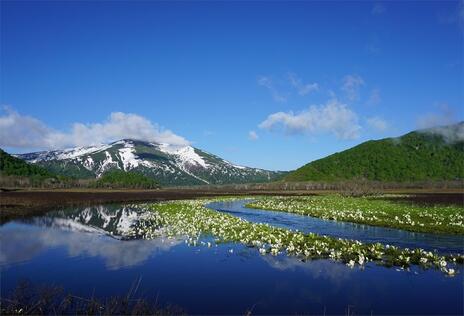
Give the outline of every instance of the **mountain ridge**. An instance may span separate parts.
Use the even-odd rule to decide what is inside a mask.
[[[98,178],[106,171],[116,169],[127,171],[138,171],[145,175],[153,178],[164,185],[226,184],[238,183],[265,182],[278,179],[286,172],[267,170],[236,165],[217,156],[191,146],[178,146],[131,139],[122,139],[111,143],[84,147],[77,147],[61,150],[45,151],[14,155],[30,163],[38,165],[54,173],[80,178]]]
[[[451,125],[413,131],[396,138],[386,138],[378,140],[370,140],[348,149],[308,163],[285,176],[284,181],[333,181],[359,179],[363,179],[379,181],[400,181],[451,180],[464,179],[464,121]]]

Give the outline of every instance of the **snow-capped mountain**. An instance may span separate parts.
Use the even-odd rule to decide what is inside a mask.
[[[235,165],[219,157],[190,146],[175,146],[128,139],[124,139],[112,143],[86,147],[79,147],[62,150],[47,151],[16,155],[30,163],[37,164],[59,174],[78,177],[99,177],[108,170],[117,169],[128,171],[137,171],[155,179],[163,185],[221,184],[236,183],[264,182],[274,180],[282,176],[284,172],[272,171]]]

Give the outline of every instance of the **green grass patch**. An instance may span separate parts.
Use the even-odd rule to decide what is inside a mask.
[[[378,226],[394,228],[417,232],[455,234],[464,235],[464,208],[459,206],[449,206],[437,205],[433,206],[417,205],[387,200],[377,197],[345,197],[337,195],[328,195],[324,196],[292,197],[262,197],[251,203],[247,204],[247,207],[268,210],[280,211],[316,217],[329,220],[343,221]]]

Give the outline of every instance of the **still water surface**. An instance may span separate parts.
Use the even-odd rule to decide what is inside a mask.
[[[235,200],[224,202],[213,202],[208,205],[210,208],[236,216],[255,223],[264,223],[283,228],[315,233],[339,238],[352,239],[358,240],[367,243],[373,243],[378,242],[405,248],[421,248],[431,251],[436,250],[441,253],[464,253],[464,236],[455,235],[431,234],[413,232],[397,229],[372,226],[346,222],[320,219],[314,217],[276,211],[253,209],[244,206],[253,200]]]
[[[324,260],[305,262],[283,256],[260,255],[256,249],[234,244],[223,244],[209,248],[204,246],[192,247],[179,240],[161,238],[153,240],[124,240],[124,234],[131,225],[137,221],[142,211],[137,207],[118,205],[81,208],[74,208],[51,212],[43,216],[9,222],[0,226],[0,263],[2,295],[12,290],[19,280],[27,279],[35,284],[56,284],[77,295],[88,297],[94,294],[101,297],[126,294],[133,283],[141,277],[138,296],[148,299],[157,299],[160,304],[172,303],[181,307],[191,314],[243,314],[251,308],[255,314],[345,314],[348,308],[358,314],[463,314],[463,284],[462,273],[452,279],[434,270],[422,271],[417,269],[409,272],[369,265],[364,270],[357,268],[351,269],[343,264]],[[236,212],[240,204],[209,205],[225,211]],[[302,230],[304,227],[289,227]],[[261,216],[259,222],[266,221]]]

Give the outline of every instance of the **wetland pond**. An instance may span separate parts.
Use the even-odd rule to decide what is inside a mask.
[[[125,295],[135,280],[140,280],[137,296],[164,304],[171,304],[181,307],[187,314],[245,314],[248,310],[253,314],[358,314],[463,314],[463,272],[454,277],[449,277],[436,270],[425,270],[412,266],[409,271],[378,266],[371,263],[364,266],[351,268],[342,263],[325,260],[301,261],[294,257],[262,255],[256,249],[233,243],[220,244],[209,247],[203,245],[193,246],[186,244],[183,239],[158,238],[151,240],[134,239],[126,240],[125,233],[145,212],[140,207],[127,205],[107,205],[90,207],[78,207],[52,211],[44,215],[10,221],[0,226],[0,263],[2,295],[11,292],[21,280],[27,280],[34,284],[55,284],[76,295],[103,297]],[[390,229],[315,219],[305,216],[244,208],[245,200],[239,201],[209,203],[208,207],[240,217],[246,220],[333,236],[356,239],[366,242],[378,242],[407,247],[421,247],[425,249],[436,249],[441,252],[462,252],[462,236],[426,235]]]

